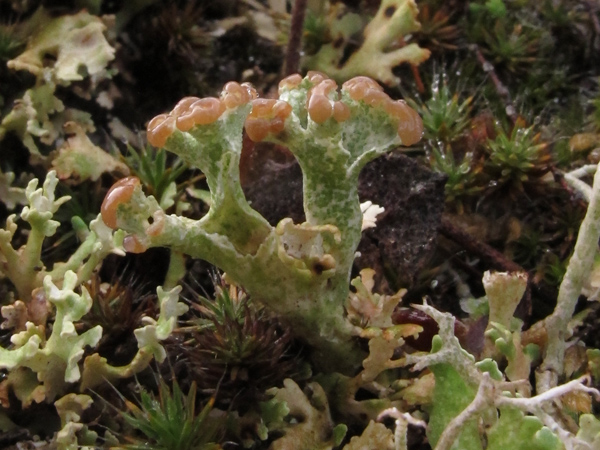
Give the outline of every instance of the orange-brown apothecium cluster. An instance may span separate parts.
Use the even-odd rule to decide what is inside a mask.
[[[101,205],[101,216],[104,223],[109,227],[113,229],[117,229],[117,210],[119,205],[127,203],[130,201],[135,189],[141,184],[139,178],[133,176],[129,176],[118,181],[109,189]],[[126,251],[132,253],[142,253],[148,249],[133,235],[124,236],[123,246]],[[154,221],[154,223],[147,228],[146,233],[150,236],[159,234],[164,224],[164,214],[159,214]]]
[[[285,121],[292,111],[292,106],[283,100],[267,99],[256,99],[252,101],[252,109],[245,122],[245,129],[250,139],[255,142],[262,141],[269,133],[276,134],[284,130]]]
[[[342,122],[348,119],[351,113],[350,108],[345,104],[338,100],[331,101],[329,98],[330,93],[337,90],[337,83],[320,72],[311,71],[307,75],[310,82],[314,84],[307,94],[307,110],[309,115],[313,121],[320,124],[332,117],[338,122]]]
[[[109,227],[113,229],[117,229],[117,209],[120,204],[129,202],[136,187],[140,186],[140,181],[136,176],[131,176],[122,179],[115,183],[108,191],[101,205],[101,216],[104,223]],[[146,247],[142,245],[136,237],[132,235],[124,237],[123,246],[126,251],[132,253],[141,253],[145,251]]]
[[[352,99],[357,101],[361,100],[373,107],[383,107],[390,116],[398,120],[398,134],[402,141],[403,145],[409,146],[417,142],[421,139],[423,132],[423,124],[421,119],[417,112],[407,105],[405,101],[401,100],[394,101],[384,92],[382,87],[376,82],[370,78],[359,76],[346,81],[341,88],[348,93]]]
[[[206,98],[186,97],[179,101],[170,113],[158,115],[150,121],[147,127],[147,138],[149,143],[156,147],[163,147],[171,134],[177,129],[184,132],[189,130],[196,125],[209,124],[215,122],[226,110],[235,108],[257,98],[256,90],[250,84],[244,83],[228,82],[223,89],[220,98],[210,97]]]
[[[412,145],[421,139],[423,132],[423,125],[420,116],[402,100],[392,100],[378,83],[368,77],[360,76],[346,81],[342,86],[342,90],[348,93],[351,98],[356,101],[362,101],[373,107],[383,108],[389,115],[398,121],[398,133],[404,145]],[[347,120],[351,114],[350,108],[340,100],[331,100],[331,92],[337,90],[337,83],[322,73],[310,70],[307,75],[308,80],[313,84],[307,95],[307,110],[310,117],[313,121],[320,124],[333,117],[338,123]],[[279,85],[280,92],[285,89],[292,89],[301,84],[302,80],[301,75],[295,74],[282,80]]]
[[[356,77],[343,84],[342,88],[355,101],[363,101],[373,107],[383,108],[389,115],[398,121],[398,133],[404,145],[412,145],[420,140],[423,132],[423,126],[420,116],[402,100],[394,101],[386,94],[378,83],[367,77]],[[340,100],[331,100],[332,93],[337,90],[337,83],[320,72],[310,71],[307,75],[307,79],[312,85],[307,94],[306,107],[309,116],[314,123],[322,124],[332,117],[339,123],[349,120],[351,113],[350,107]],[[255,99],[253,103],[253,108],[246,122],[246,130],[250,138],[254,141],[261,141],[270,133],[276,134],[283,130],[285,120],[292,111],[285,101],[273,100]],[[282,80],[279,84],[279,92],[296,88],[302,83],[303,79],[299,74],[293,74]]]
[[[225,85],[220,98],[210,97],[206,98],[188,97],[181,100],[170,113],[158,115],[147,125],[148,142],[157,147],[162,147],[170,135],[177,129],[184,132],[197,125],[214,123],[226,110],[235,108],[252,101],[252,109],[245,121],[245,128],[248,135],[255,142],[261,141],[271,134],[277,134],[284,130],[286,120],[292,112],[292,106],[283,100],[257,98],[256,90],[250,85],[230,82]],[[341,87],[354,101],[362,101],[375,108],[383,108],[387,114],[398,122],[398,134],[404,145],[412,145],[420,140],[423,132],[423,125],[420,116],[402,100],[392,100],[378,83],[367,77],[358,76],[345,82]],[[351,115],[351,108],[340,99],[331,99],[339,96],[332,94],[338,87],[335,81],[320,72],[309,71],[306,78],[312,85],[307,93],[306,102],[306,109],[311,120],[318,124],[322,124],[331,118],[340,123],[349,119]],[[303,79],[298,73],[287,77],[279,83],[279,91],[294,89],[302,83]]]
[[[104,223],[109,227],[113,229],[117,229],[117,208],[119,204],[129,202],[136,187],[140,185],[140,179],[134,176],[130,176],[119,180],[108,191],[101,205],[101,216]]]

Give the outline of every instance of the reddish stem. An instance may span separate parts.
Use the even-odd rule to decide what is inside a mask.
[[[307,6],[307,0],[295,0],[292,11],[290,32],[286,55],[285,72],[284,77],[298,72],[300,67],[300,53],[302,41],[303,29],[304,20]]]
[[[505,111],[507,115],[515,125],[517,123],[518,115],[512,101],[509,91],[499,78],[495,71],[494,66],[489,62],[485,58],[478,46],[474,45],[473,47],[478,61],[481,65],[485,73],[488,73],[496,89],[496,91],[503,101],[505,106]]]

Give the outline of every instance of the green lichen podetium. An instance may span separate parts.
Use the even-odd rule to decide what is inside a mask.
[[[280,100],[250,99],[255,94],[252,88],[229,83],[221,95],[221,109],[209,124],[197,124],[185,131],[179,131],[185,118],[194,108],[190,99],[185,99],[168,115],[157,116],[149,125],[148,140],[178,155],[187,163],[204,171],[211,194],[211,206],[208,214],[198,221],[175,215],[166,215],[152,196],[145,196],[138,183],[130,179],[115,185],[103,203],[103,218],[132,234],[124,247],[139,251],[150,247],[165,246],[205,260],[224,270],[229,278],[244,288],[253,299],[264,303],[292,325],[295,333],[315,349],[315,360],[320,366],[345,371],[358,367],[364,356],[357,348],[353,339],[353,328],[345,318],[344,306],[349,290],[350,271],[361,235],[362,217],[357,190],[359,172],[368,161],[403,144],[410,144],[420,137],[422,125],[416,113],[402,103],[392,101],[373,80],[363,78],[351,80],[338,92],[333,81],[317,73],[309,73],[308,77],[293,76],[280,83]],[[305,223],[295,225],[289,217],[273,227],[247,203],[240,184],[239,165],[244,125],[251,139],[268,141],[287,146],[298,160],[303,172]],[[234,106],[224,107],[234,97],[238,99]],[[344,111],[343,117],[333,113],[334,109]],[[196,113],[202,106],[203,98],[196,106]],[[329,117],[322,118],[323,111],[329,111]]]

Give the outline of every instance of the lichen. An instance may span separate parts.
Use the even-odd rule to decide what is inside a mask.
[[[336,83],[321,74],[311,72],[304,79],[295,74],[280,82],[280,99],[258,99],[252,87],[229,83],[225,86],[220,98],[202,99],[186,98],[180,101],[170,113],[157,116],[148,125],[148,140],[177,154],[191,166],[199,167],[206,176],[211,193],[210,210],[201,220],[195,221],[174,215],[166,215],[152,196],[146,197],[137,182],[122,182],[107,196],[103,205],[103,216],[109,225],[121,228],[130,233],[125,242],[125,248],[137,252],[156,246],[166,246],[210,262],[225,270],[229,278],[242,286],[254,299],[267,305],[293,326],[295,333],[315,348],[315,361],[347,370],[359,365],[362,355],[352,342],[353,328],[344,316],[350,271],[361,233],[363,218],[357,193],[358,177],[361,168],[369,161],[399,145],[417,142],[422,133],[422,124],[418,116],[404,102],[391,100],[378,84],[363,76],[346,82],[338,94]],[[274,228],[248,204],[241,189],[238,169],[244,126],[251,139],[271,141],[288,147],[298,160],[304,175],[304,205],[307,221],[299,225],[285,218]]]

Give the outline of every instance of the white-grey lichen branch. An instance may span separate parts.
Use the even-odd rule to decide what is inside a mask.
[[[574,250],[559,290],[556,308],[552,314],[545,319],[545,326],[548,338],[546,351],[543,362],[536,375],[536,386],[538,392],[544,392],[557,385],[559,378],[563,375],[566,340],[570,338],[567,326],[573,315],[577,301],[581,293],[584,282],[589,278],[595,256],[598,250],[598,242],[600,235],[600,171],[597,170],[594,177],[592,193],[586,215],[581,225]]]

